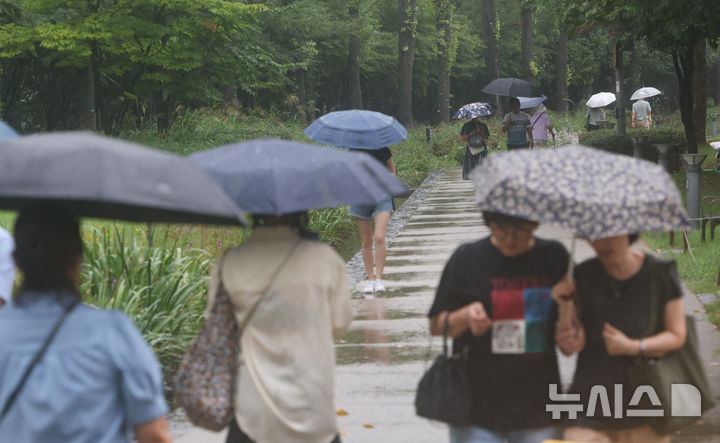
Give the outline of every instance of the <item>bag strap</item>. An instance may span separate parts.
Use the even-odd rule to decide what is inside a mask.
[[[9,396],[7,401],[0,413],[0,422],[8,412],[23,388],[31,373],[43,356],[56,335],[58,331],[68,316],[79,303],[77,299],[64,311],[45,340],[43,344],[25,371],[18,384]]]
[[[271,288],[280,272],[288,261],[299,244],[301,243],[302,239],[298,239],[291,247],[288,252],[275,271],[272,278],[266,286],[261,292],[261,296],[252,307],[248,314],[243,326],[239,329],[241,334],[244,329],[248,324],[253,315],[259,306],[260,303]],[[225,291],[224,285],[222,279],[222,265],[224,261],[224,255],[218,268],[218,271],[219,280],[218,291],[222,290]]]
[[[531,129],[534,129],[534,127],[537,122],[542,116],[544,113],[545,115],[545,111],[544,111],[540,113],[533,123],[531,127]]]

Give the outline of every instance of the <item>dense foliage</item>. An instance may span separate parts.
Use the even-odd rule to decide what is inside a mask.
[[[128,129],[154,127],[165,133],[180,110],[219,106],[231,107],[245,113],[270,112],[307,123],[322,112],[360,106],[398,116],[403,82],[411,82],[413,121],[437,124],[447,118],[444,105],[452,111],[466,102],[495,100],[480,91],[492,74],[487,69],[488,60],[496,60],[498,76],[531,77],[548,96],[551,109],[584,108],[584,100],[593,92],[614,89],[611,42],[601,27],[568,36],[564,59],[558,45],[567,35],[568,27],[560,20],[571,1],[526,0],[522,2],[415,0],[411,17],[398,10],[403,1],[377,0],[265,0],[186,0],[169,2],[165,0],[0,0],[0,100],[3,118],[23,132],[71,129],[97,129],[113,135]],[[639,39],[625,87],[629,90],[650,83],[668,94],[659,104],[667,110],[678,107],[677,88],[671,56],[656,46]],[[399,45],[399,35],[406,30],[412,38],[412,76],[398,76],[403,53],[411,49]],[[483,29],[483,8],[491,7],[494,14]],[[498,50],[489,59],[490,47]]]

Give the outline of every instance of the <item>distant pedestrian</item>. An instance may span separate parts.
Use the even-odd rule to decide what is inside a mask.
[[[469,181],[471,171],[481,163],[482,159],[487,156],[487,142],[490,136],[488,126],[476,117],[463,125],[460,132],[461,138],[463,141],[467,142],[463,164],[462,173],[462,178]]]
[[[12,256],[12,253],[14,249],[14,242],[12,236],[4,229],[0,227],[0,309],[5,304],[9,303],[11,299],[13,286],[14,286],[15,266]]]
[[[632,105],[631,122],[632,128],[639,128],[650,129],[652,126],[652,109],[650,105],[645,98],[640,98]]]
[[[393,197],[389,195],[383,201],[374,205],[349,205],[349,215],[355,218],[361,241],[361,248],[363,260],[368,280],[364,287],[363,292],[367,294],[383,293],[386,289],[383,279],[383,274],[386,257],[386,230],[394,208]],[[387,146],[377,150],[356,149],[355,151],[370,155],[390,170],[393,175],[397,175],[391,150]]]
[[[543,148],[548,146],[548,132],[552,137],[553,141],[553,145],[555,145],[555,134],[549,117],[546,113],[547,109],[542,103],[535,108],[533,116],[531,118],[532,131],[534,143],[534,147]]]
[[[604,108],[600,107],[588,107],[586,115],[587,121],[587,130],[590,131],[602,129],[606,118],[606,113]]]
[[[635,388],[627,378],[634,356],[660,357],[683,346],[686,338],[686,323],[682,299],[682,290],[674,261],[660,258],[630,247],[637,235],[621,235],[589,241],[598,256],[579,265],[575,270],[574,283],[564,280],[553,287],[553,296],[560,306],[560,315],[556,330],[556,342],[561,351],[567,355],[579,352],[575,374],[569,393],[579,393],[582,399],[592,398],[592,393],[601,388],[607,393],[617,392],[615,386],[622,385],[622,398],[614,401],[623,405],[630,404]],[[657,434],[646,417],[615,418],[596,411],[594,415],[589,416],[581,411],[576,420],[568,421],[564,436],[566,440],[581,442],[624,442],[669,443],[670,436]],[[662,317],[662,332],[649,336],[645,335],[651,316],[651,302],[653,298],[663,300]],[[573,301],[575,293],[581,310],[577,310]]]
[[[464,425],[450,425],[450,442],[455,443],[498,442],[538,442],[559,437],[559,429],[546,409],[548,385],[560,382],[554,346],[554,321],[551,288],[566,272],[568,255],[561,243],[537,238],[533,235],[539,224],[532,221],[490,212],[482,212],[491,235],[476,242],[461,245],[447,261],[429,315],[432,335],[441,335],[447,319],[448,335],[454,339],[453,352],[468,359],[468,376],[473,390],[474,404],[470,412],[471,422]]]
[[[127,443],[163,443],[170,442],[161,366],[132,322],[122,312],[100,310],[82,303],[78,287],[83,248],[78,221],[58,207],[39,207],[21,211],[14,228],[15,244],[14,259],[24,278],[14,301],[0,312],[0,406],[6,413],[0,420],[0,442]],[[58,324],[59,328],[53,339],[51,332]],[[40,351],[47,342],[44,354]]]
[[[530,115],[520,110],[520,102],[518,98],[514,97],[510,99],[510,106],[511,112],[505,115],[503,121],[502,132],[507,134],[507,148],[509,150],[533,147],[533,137],[531,119]]]

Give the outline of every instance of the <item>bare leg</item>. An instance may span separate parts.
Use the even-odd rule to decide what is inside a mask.
[[[372,281],[375,280],[375,275],[373,261],[373,244],[372,225],[372,221],[355,217],[355,218],[361,240],[361,249],[368,280]]]
[[[375,221],[373,240],[375,247],[375,260],[376,276],[378,280],[382,280],[383,271],[386,258],[386,243],[385,236],[388,223],[391,216],[391,212],[382,212],[375,215],[374,221]]]

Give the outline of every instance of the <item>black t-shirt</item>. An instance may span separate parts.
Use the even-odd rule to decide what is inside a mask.
[[[356,149],[352,149],[352,151],[361,152],[365,153],[371,156],[383,164],[383,166],[387,167],[387,162],[392,156],[391,150],[387,147],[383,147],[383,148],[375,150]]]
[[[586,345],[579,355],[571,392],[581,394],[581,401],[587,405],[591,388],[596,385],[605,386],[609,401],[612,409],[615,384],[623,384],[623,407],[627,407],[634,391],[628,380],[627,374],[632,361],[631,356],[609,356],[602,335],[603,325],[606,321],[631,338],[638,339],[647,335],[650,317],[650,304],[651,290],[659,290],[662,294],[659,298],[666,303],[682,296],[682,290],[674,261],[660,259],[651,254],[646,254],[643,264],[638,272],[628,280],[619,281],[610,276],[597,258],[586,261],[577,267],[575,276],[580,316],[586,335]],[[604,417],[599,406],[591,419],[581,413],[577,422],[573,421],[572,425],[589,427],[597,429],[625,429],[643,425],[646,419],[639,417],[617,419]]]
[[[487,238],[459,246],[446,265],[429,316],[433,317],[446,310],[455,310],[479,300],[493,321],[493,328],[478,338],[468,331],[453,341],[454,352],[460,352],[467,347],[469,351],[470,368],[475,397],[474,413],[476,426],[499,430],[527,429],[555,424],[544,406],[548,403],[548,384],[560,382],[554,348],[554,325],[557,314],[551,295],[551,287],[562,278],[566,271],[569,257],[563,246],[555,241],[538,239],[531,250],[517,257],[506,257]]]

